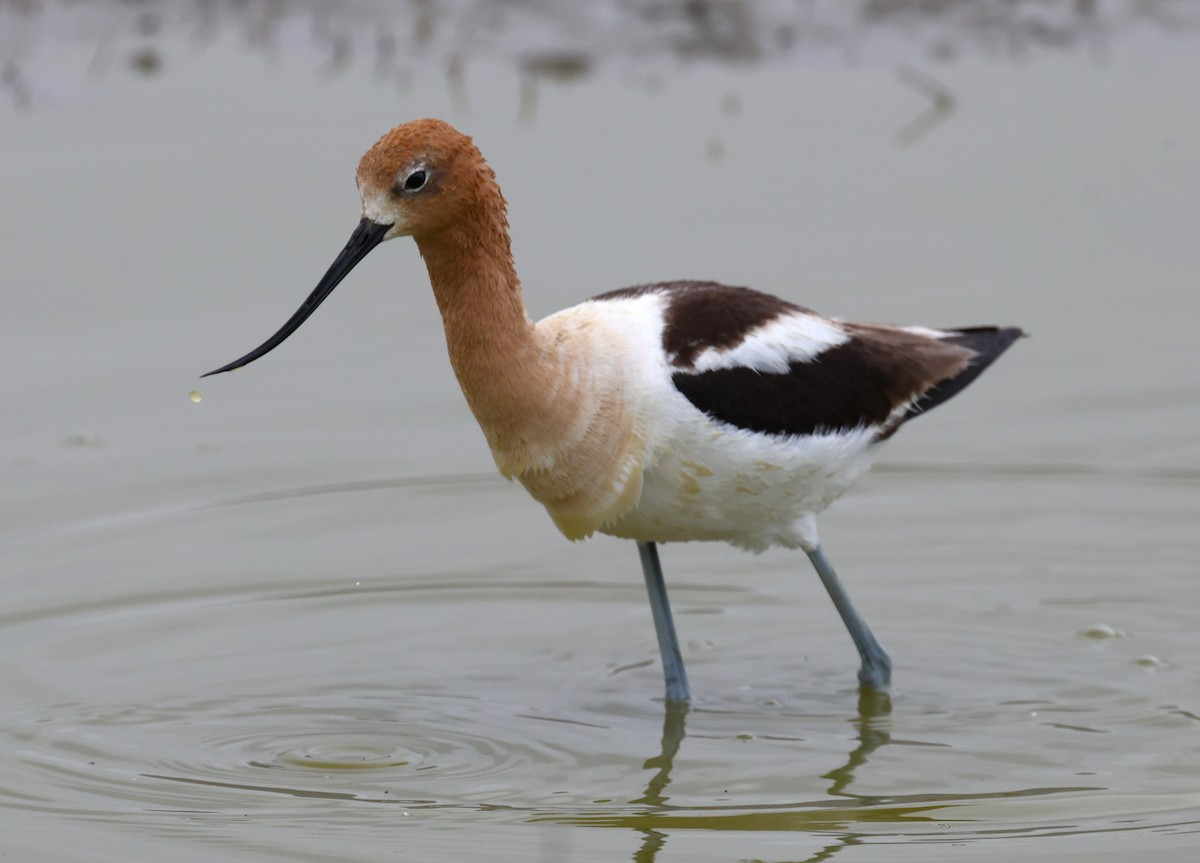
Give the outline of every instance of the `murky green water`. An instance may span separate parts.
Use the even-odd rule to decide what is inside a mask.
[[[592,54],[550,51],[515,24],[522,54],[481,11],[429,5],[397,24],[391,50],[364,6],[310,7],[141,5],[86,19],[78,8],[0,5],[6,103],[0,110],[0,292],[0,854],[15,860],[405,860],[670,861],[1193,860],[1200,823],[1200,381],[1197,377],[1200,67],[1191,34],[1143,27],[997,52],[927,21],[750,58],[730,6],[709,22],[707,58],[691,63],[636,37],[673,24],[655,20]],[[897,664],[894,698],[859,700],[852,647],[802,554],[750,556],[719,546],[668,546],[662,551],[696,699],[688,713],[664,712],[657,652],[634,548],[611,539],[568,545],[532,501],[498,478],[448,369],[434,305],[416,249],[397,242],[374,254],[288,346],[243,373],[199,382],[196,377],[268,336],[312,287],[359,217],[352,173],[359,153],[390,125],[418,115],[442,115],[475,136],[504,184],[529,306],[538,315],[625,283],[696,276],[753,285],[840,317],[942,325],[1012,322],[1032,333],[963,396],[910,426],[889,445],[877,470],[823,519],[825,546]],[[952,94],[950,109],[929,116],[931,99],[898,64],[909,62]]]

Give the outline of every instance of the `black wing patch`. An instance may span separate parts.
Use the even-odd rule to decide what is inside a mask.
[[[719,369],[701,373],[677,372],[672,379],[677,389],[697,408],[714,418],[746,430],[777,435],[802,435],[877,426],[880,440],[891,435],[904,421],[947,400],[966,386],[1022,333],[1014,328],[974,328],[955,332],[950,338],[939,339],[892,328],[845,324],[852,339],[817,355],[810,361],[791,363],[787,373],[765,373],[746,368]],[[905,405],[911,405],[905,413],[895,416]]]

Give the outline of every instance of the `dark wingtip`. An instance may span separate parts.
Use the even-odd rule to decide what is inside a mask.
[[[948,330],[953,334],[944,340],[972,350],[991,361],[1000,355],[1017,340],[1029,335],[1019,327],[977,326]]]
[[[926,392],[921,397],[906,413],[902,422],[927,411],[947,401],[969,385],[1017,340],[1027,335],[1020,327],[979,326],[953,329],[945,341],[967,348],[977,354],[970,361],[965,369],[953,377],[943,380]]]

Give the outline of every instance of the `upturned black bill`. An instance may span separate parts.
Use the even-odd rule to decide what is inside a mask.
[[[353,268],[376,246],[382,241],[392,225],[378,223],[363,217],[345,247],[332,264],[317,286],[294,314],[277,332],[261,345],[244,356],[222,367],[206,373],[203,377],[230,371],[246,365],[265,355],[286,340],[318,307]]]

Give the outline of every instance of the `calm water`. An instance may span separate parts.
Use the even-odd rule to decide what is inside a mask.
[[[660,861],[1192,860],[1200,843],[1200,381],[1197,354],[1200,199],[1200,54],[1190,28],[1132,25],[996,32],[965,19],[799,29],[785,51],[776,8],[724,4],[704,20],[607,20],[601,12],[539,22],[537,7],[441,6],[417,4],[382,30],[373,6],[166,5],[1,5],[0,255],[0,856],[22,861],[409,860]],[[395,122],[441,115],[473,134],[501,177],[530,308],[538,316],[608,288],[662,278],[707,277],[763,288],[839,317],[931,324],[1018,323],[1032,333],[963,396],[898,435],[873,473],[823,519],[825,546],[897,665],[893,699],[858,699],[853,649],[805,558],[795,553],[742,554],[720,546],[668,546],[662,552],[697,701],[687,713],[664,713],[656,646],[633,547],[615,540],[565,543],[538,507],[498,477],[449,371],[434,303],[415,247],[398,241],[375,253],[286,347],[239,374],[200,382],[197,376],[256,345],[294,311],[359,219],[352,172],[360,152]]]

